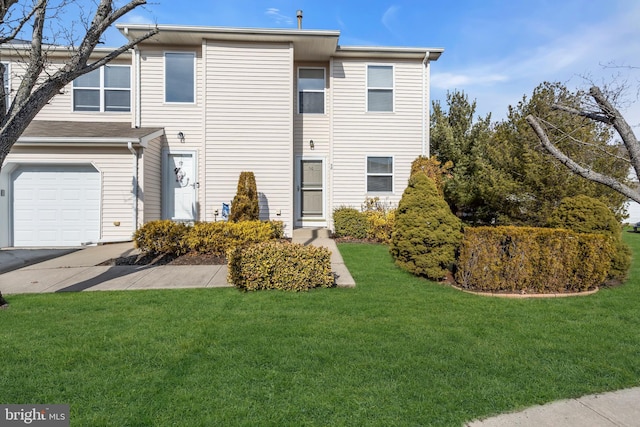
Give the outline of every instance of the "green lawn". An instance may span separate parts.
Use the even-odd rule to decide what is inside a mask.
[[[637,255],[628,284],[586,297],[518,300],[478,297],[413,277],[395,268],[384,246],[349,244],[339,247],[358,285],[355,289],[329,289],[296,294],[281,292],[242,293],[234,289],[214,289],[70,293],[10,296],[11,309],[0,311],[2,349],[0,353],[0,403],[70,403],[72,426],[166,426],[261,425],[286,426],[319,425],[460,425],[465,421],[558,399],[640,385],[640,234],[624,233]]]

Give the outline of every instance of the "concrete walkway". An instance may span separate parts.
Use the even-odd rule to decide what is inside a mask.
[[[470,422],[465,426],[472,427],[542,427],[546,426],[553,427],[557,426],[568,427],[605,427],[612,426],[625,427],[640,426],[640,387],[553,402],[545,405],[535,406],[519,412],[500,415],[483,420]]]
[[[218,287],[228,287],[226,265],[202,265],[178,266],[174,265],[152,266],[97,266],[102,262],[114,258],[131,255],[138,253],[131,242],[88,247],[69,251],[49,250],[45,253],[38,250],[18,249],[3,249],[0,253],[0,268],[7,272],[0,274],[0,292],[4,295],[24,293],[62,292],[76,291],[187,288]],[[332,269],[336,273],[338,287],[354,287],[355,283],[345,265],[334,241],[326,236],[307,238],[303,243],[329,247],[332,253]],[[45,255],[52,259],[41,261]]]

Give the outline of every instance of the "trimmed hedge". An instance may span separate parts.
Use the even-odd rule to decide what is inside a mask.
[[[350,237],[358,239],[363,239],[367,237],[367,230],[368,226],[366,217],[363,212],[358,211],[357,209],[346,207],[341,207],[334,210],[333,217],[335,231],[334,232],[335,237]]]
[[[242,246],[253,243],[264,242],[275,239],[275,236],[282,233],[277,224],[273,224],[269,222],[253,221],[242,221],[237,223],[231,222],[207,222],[197,223],[189,229],[184,238],[184,245],[191,250],[200,253],[214,254],[221,256],[225,256],[228,251],[236,247]]]
[[[188,251],[184,242],[184,237],[190,229],[186,224],[169,220],[158,220],[146,223],[135,232],[133,236],[134,246],[143,252],[154,255],[167,254],[179,255]]]
[[[395,209],[391,209],[380,203],[378,198],[366,198],[361,211],[348,207],[342,207],[335,209],[333,214],[334,226],[334,237],[348,237],[358,239],[368,239],[379,242],[386,243],[390,242],[395,221]]]
[[[269,289],[276,289],[298,291],[307,290],[318,287],[334,287],[334,276],[331,270],[331,253],[327,248],[280,242],[264,242],[242,247],[238,247],[229,252],[228,269],[228,280],[241,290],[250,291]]]
[[[577,233],[569,230],[526,227],[503,226],[501,227],[478,227],[465,229],[455,276],[458,285],[466,289],[497,292],[503,291],[516,292],[541,293],[578,292],[592,289],[602,284],[606,278],[610,265],[612,248],[608,238],[602,235]]]
[[[601,234],[609,237],[614,250],[612,254],[611,267],[608,274],[608,278],[623,282],[631,265],[631,251],[627,244],[622,240],[622,227],[611,210],[603,203],[597,199],[583,195],[579,196],[564,198],[552,214],[549,220],[549,226],[557,228],[565,228],[580,233],[590,233]]]

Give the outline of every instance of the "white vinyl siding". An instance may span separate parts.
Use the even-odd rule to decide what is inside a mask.
[[[325,114],[325,68],[301,68],[298,69],[298,82],[297,86],[298,94],[298,113],[313,114]]]
[[[1,62],[4,66],[3,80],[4,84],[2,89],[5,97],[5,104],[7,111],[10,105],[11,84],[10,77],[10,64],[6,62]]]
[[[165,102],[170,103],[195,103],[195,53],[187,52],[165,52]]]
[[[367,65],[367,112],[394,112],[394,68],[390,65]]]
[[[393,157],[387,156],[368,156],[366,168],[367,170],[367,193],[388,193],[393,191]]]
[[[148,143],[147,147],[143,151],[141,158],[141,162],[140,179],[142,183],[142,191],[139,209],[143,216],[138,220],[143,223],[154,220],[161,220],[162,180],[162,176],[161,172],[162,162],[161,156],[163,137],[158,137]]]
[[[394,68],[394,114],[372,114],[365,111],[362,106],[366,104],[367,60],[336,58],[333,62],[333,76],[331,80],[333,137],[332,167],[329,171],[332,181],[332,207],[345,206],[360,207],[367,196],[376,196],[375,192],[370,195],[367,190],[367,157],[393,157],[393,168],[392,191],[379,194],[381,201],[393,205],[397,204],[407,184],[410,172],[411,162],[421,154],[422,146],[422,114],[423,110],[422,89],[422,64],[418,61],[401,60],[388,63]]]
[[[131,75],[130,66],[107,65],[98,69],[79,77],[72,82],[73,94],[73,110],[85,112],[129,112],[131,108]]]
[[[112,148],[108,147],[98,148],[57,147],[39,147],[22,147],[16,144],[8,156],[2,171],[3,175],[10,170],[12,165],[19,164],[38,165],[81,165],[91,164],[99,173],[101,178],[100,233],[100,241],[125,241],[130,240],[134,230],[133,217],[134,198],[133,193],[133,174],[132,155],[126,147]]]
[[[293,217],[293,143],[294,81],[293,48],[288,44],[265,43],[257,44],[208,41],[206,47],[206,154],[206,178],[207,204],[203,212],[207,220],[214,220],[214,210],[222,211],[222,203],[229,203],[234,197],[240,172],[252,170],[255,174],[259,196],[261,219],[282,220],[287,234],[291,236]]]

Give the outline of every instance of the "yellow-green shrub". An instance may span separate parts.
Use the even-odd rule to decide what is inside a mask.
[[[285,235],[284,234],[284,222],[282,221],[270,220],[264,222],[268,224],[271,226],[272,230],[272,238],[275,239],[283,239]]]
[[[357,210],[357,209],[346,207],[341,207],[334,210],[333,216],[334,226],[334,233],[336,237],[350,237],[358,239],[363,239],[367,237],[368,222],[364,213]]]
[[[390,243],[395,220],[395,210],[385,212],[383,211],[368,211],[364,212],[367,222],[367,238],[384,243]]]
[[[225,256],[228,251],[236,247],[246,245],[252,243],[265,242],[274,239],[274,236],[279,232],[273,224],[269,222],[255,221],[242,221],[237,223],[231,222],[209,222],[197,223],[189,230],[184,239],[186,247],[190,250],[200,253],[207,253]]]
[[[189,227],[183,223],[166,220],[158,220],[148,222],[141,226],[133,235],[134,246],[143,252],[154,255],[165,254],[171,254],[178,255],[187,251],[182,240],[189,230]]]
[[[462,288],[484,291],[521,291],[533,293],[547,293],[571,291],[585,291],[596,287],[603,283],[609,270],[612,248],[607,238],[601,235],[576,233],[571,230],[505,226],[506,227],[469,227],[465,229],[457,264],[456,281]]]
[[[299,291],[306,290],[317,287],[330,287],[334,285],[334,278],[331,268],[330,250],[323,247],[306,246],[284,242],[264,242],[242,247],[238,247],[229,252],[228,267],[228,280],[240,289],[249,291],[265,289],[275,289]]]

